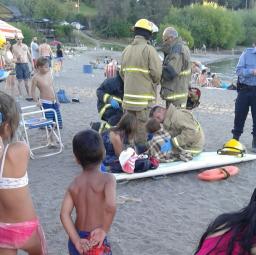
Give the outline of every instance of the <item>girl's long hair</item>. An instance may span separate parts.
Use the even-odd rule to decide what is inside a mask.
[[[213,249],[204,255],[210,255],[214,250],[218,248],[218,245],[227,232],[231,232],[231,238],[228,245],[228,249],[226,253],[228,255],[232,255],[236,243],[238,243],[242,251],[239,255],[251,254],[251,250],[253,245],[255,244],[254,240],[256,236],[256,188],[252,195],[251,199],[249,203],[246,207],[241,210],[237,212],[223,214],[217,217],[209,226],[206,231],[201,238],[199,245],[195,254],[196,255],[200,250],[205,240],[208,236],[220,231],[227,229],[228,231],[222,235],[222,236]]]
[[[130,138],[128,139],[132,139],[134,137],[137,126],[137,121],[135,115],[134,115],[130,113],[125,113],[127,114],[124,114],[118,123],[116,127],[111,128],[110,130],[115,132],[117,131],[121,132],[124,136]]]

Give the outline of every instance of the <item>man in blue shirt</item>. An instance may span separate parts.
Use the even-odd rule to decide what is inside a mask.
[[[237,89],[238,93],[235,105],[235,112],[234,127],[232,131],[234,139],[238,140],[243,132],[244,125],[248,114],[249,108],[251,108],[251,112],[253,121],[253,129],[252,133],[253,137],[252,146],[252,151],[256,153],[256,47],[254,48],[249,48],[244,51],[240,57],[236,70],[238,76],[238,80]]]

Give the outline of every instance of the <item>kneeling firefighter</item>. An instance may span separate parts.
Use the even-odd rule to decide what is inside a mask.
[[[123,114],[122,103],[124,91],[124,86],[123,81],[120,76],[118,71],[116,77],[112,78],[109,78],[105,80],[104,81],[97,90],[96,92],[98,100],[97,103],[97,107],[101,120],[106,121],[101,123],[100,131],[103,131],[103,129],[107,129],[114,126],[118,123],[121,118]]]
[[[121,63],[121,70],[120,74],[124,82],[124,93],[123,106],[124,110],[136,116],[137,122],[137,128],[135,134],[135,142],[138,154],[144,151],[147,149],[147,134],[145,126],[148,119],[149,111],[149,107],[155,102],[156,98],[157,85],[160,81],[162,70],[162,66],[160,58],[158,55],[156,50],[150,43],[154,29],[153,23],[145,19],[139,19],[134,26],[134,40],[130,45],[126,47],[122,54]]]

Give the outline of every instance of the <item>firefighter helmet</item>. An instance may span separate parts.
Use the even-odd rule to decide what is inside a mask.
[[[230,140],[226,142],[223,146],[223,148],[218,150],[217,153],[223,155],[235,155],[241,157],[243,157],[246,151],[245,148],[238,140],[234,139],[230,139]]]
[[[153,26],[152,22],[148,21],[150,20],[145,19],[141,19],[139,20],[135,23],[134,28],[139,28],[144,29],[152,33],[153,31]]]

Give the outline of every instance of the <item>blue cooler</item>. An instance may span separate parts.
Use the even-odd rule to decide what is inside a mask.
[[[91,74],[93,71],[92,65],[83,65],[83,73],[87,74]]]

